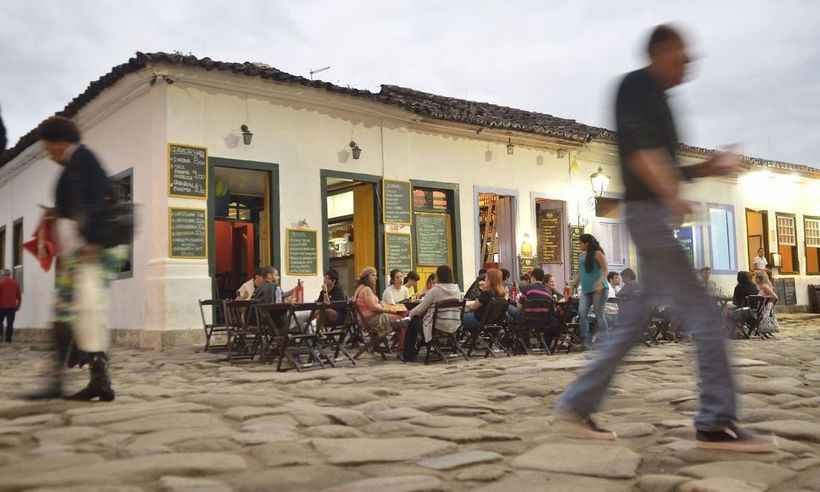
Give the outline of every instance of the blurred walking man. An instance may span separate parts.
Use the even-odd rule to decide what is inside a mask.
[[[766,452],[771,450],[772,442],[736,427],[736,398],[719,311],[688,262],[686,254],[674,237],[673,229],[691,209],[679,194],[680,181],[699,177],[718,176],[736,172],[740,169],[737,158],[729,154],[719,154],[697,166],[679,167],[677,156],[679,142],[673,117],[664,93],[683,82],[689,58],[681,32],[662,24],[652,32],[648,44],[649,66],[626,75],[619,87],[615,106],[618,145],[626,199],[626,222],[638,252],[642,278],[642,293],[622,303],[618,325],[577,380],[570,385],[560,399],[555,410],[555,424],[562,431],[576,437],[595,439],[616,439],[615,434],[600,428],[589,418],[599,407],[619,363],[633,345],[640,340],[648,320],[649,308],[659,298],[670,299],[684,329],[694,335],[700,381],[700,409],[695,418],[696,437],[699,447],[747,452]]]

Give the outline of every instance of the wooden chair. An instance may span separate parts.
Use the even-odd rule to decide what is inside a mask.
[[[509,353],[500,341],[506,326],[506,315],[508,307],[508,303],[506,299],[502,298],[493,298],[485,308],[480,324],[479,328],[468,334],[469,338],[469,347],[467,351],[467,356],[472,356],[472,352],[477,348],[477,345],[483,345],[483,349],[485,353],[485,357],[495,357],[495,350],[497,347],[509,355]]]
[[[356,326],[355,330],[358,334],[361,346],[353,357],[356,361],[362,354],[366,352],[372,355],[379,354],[383,360],[387,360],[387,355],[392,354],[391,343],[389,335],[380,336],[372,331],[362,315],[354,301],[351,305]]]
[[[760,332],[760,327],[764,317],[768,315],[773,311],[777,301],[777,298],[771,298],[758,295],[751,295],[746,297],[747,305],[752,314],[740,327],[740,335],[745,338],[748,339],[754,336],[758,336],[762,338],[771,338],[771,334],[764,334]]]
[[[349,301],[333,302],[333,303],[317,310],[316,318],[317,322],[317,338],[320,348],[325,348],[333,352],[333,358],[334,362],[338,360],[341,354],[355,366],[355,360],[345,348],[345,344],[348,339],[352,338],[355,324],[353,317],[353,304]],[[337,314],[342,314],[332,323],[327,317],[327,309],[333,309]]]
[[[525,299],[517,329],[518,338],[525,353],[529,353],[531,345],[530,340],[535,339],[541,350],[546,354],[551,354],[556,347],[558,339],[561,334],[561,321],[556,310],[555,302],[551,298],[540,296],[530,296]]]
[[[438,301],[433,305],[432,322],[432,337],[427,347],[425,358],[425,364],[429,364],[431,354],[435,353],[442,361],[450,362],[446,353],[463,356],[465,360],[470,360],[459,340],[459,331],[462,325],[465,301],[456,299]]]
[[[203,350],[207,352],[210,350],[227,350],[227,343],[217,345],[213,345],[211,341],[214,334],[227,334],[228,329],[224,321],[223,311],[221,302],[210,299],[204,300],[200,299],[198,301],[206,342]],[[206,320],[206,310],[210,310],[212,320],[209,324]]]
[[[260,332],[260,336],[263,341],[260,353],[260,359],[264,362],[277,362],[276,371],[284,371],[290,368],[283,368],[283,363],[285,359],[299,372],[308,368],[315,367],[324,368],[329,358],[319,350],[316,334],[311,334],[291,331],[290,327],[294,314],[292,306],[285,304],[254,304],[252,308],[253,317],[257,319]],[[306,356],[307,362],[303,360]]]
[[[233,300],[223,300],[223,310],[227,340],[228,361],[232,362],[236,359],[247,359],[252,360],[257,354],[261,340],[257,329],[253,322],[249,322],[250,309],[253,303],[251,301]]]

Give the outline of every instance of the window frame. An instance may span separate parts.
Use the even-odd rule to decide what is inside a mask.
[[[808,257],[810,248],[818,250],[818,256],[820,256],[820,217],[816,216],[803,216],[804,234],[804,253],[806,257],[806,276],[810,275],[815,276],[820,275],[820,258],[818,258],[818,271],[812,272],[808,270],[809,266]],[[808,221],[812,221],[817,223],[818,239],[818,244],[809,246],[807,231],[810,229],[806,226]]]
[[[6,269],[5,268],[6,244],[6,238],[7,240],[6,231],[6,225],[2,225],[4,226],[0,226],[0,270]]]
[[[133,203],[134,191],[134,168],[132,167],[113,175],[109,178],[113,186],[118,186],[118,182],[126,178],[130,178],[131,186],[131,201],[125,203]],[[133,238],[129,248],[128,260],[131,267],[129,271],[120,271],[115,273],[113,280],[117,280],[133,278],[134,262],[134,243]],[[119,197],[117,194],[117,200],[119,204]]]
[[[729,204],[711,203],[706,203],[706,212],[708,219],[708,228],[709,260],[709,265],[713,274],[736,274],[738,270],[737,231],[737,223],[734,205]],[[712,209],[720,209],[727,213],[732,222],[730,226],[727,223],[728,230],[730,269],[725,269],[717,268],[715,264],[715,255],[714,238],[712,232],[712,226],[711,213]]]
[[[793,213],[779,212],[775,211],[775,228],[777,252],[781,257],[781,265],[778,269],[778,274],[785,276],[796,276],[800,275],[801,269],[799,258],[798,238],[799,236],[797,216]],[[781,243],[781,238],[779,220],[781,218],[789,218],[792,222],[794,243]],[[794,262],[793,271],[788,271],[784,272],[782,269],[782,264],[783,256],[780,252],[781,245],[793,248],[792,249],[792,257]]]
[[[24,218],[21,217],[13,221],[12,228],[12,254],[11,265],[12,277],[17,281],[21,291],[23,290],[24,262],[24,253],[23,248],[25,231],[24,233]],[[18,225],[19,227],[19,237],[15,235]],[[19,263],[16,261],[19,255]]]
[[[675,239],[678,240],[677,235],[678,231],[683,228],[691,228],[693,233],[693,268],[698,269],[708,266],[711,268],[711,260],[707,265],[707,257],[705,249],[706,232],[703,225],[695,221],[686,222],[673,229],[673,233],[675,234]]]

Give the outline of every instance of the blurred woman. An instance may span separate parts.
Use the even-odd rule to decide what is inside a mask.
[[[590,348],[593,342],[593,337],[590,330],[588,316],[591,308],[595,315],[598,335],[608,331],[607,321],[603,311],[609,292],[609,286],[606,280],[608,272],[607,261],[603,250],[595,237],[590,234],[582,234],[579,239],[582,252],[579,258],[580,268],[579,267],[581,294],[579,301],[579,323],[582,337],[585,347]]]

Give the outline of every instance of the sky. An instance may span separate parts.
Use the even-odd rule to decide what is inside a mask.
[[[645,64],[644,47],[649,30],[660,22],[672,22],[684,28],[698,60],[691,66],[691,81],[673,91],[671,100],[678,117],[683,142],[711,149],[739,142],[744,154],[820,167],[820,2],[812,0],[675,1],[671,2],[618,0],[402,1],[143,0],[1,0],[0,5],[0,106],[11,144],[46,117],[61,109],[90,83],[139,51],[178,51],[219,60],[263,62],[286,72],[307,76],[311,69],[332,66],[317,77],[340,85],[378,91],[381,84],[393,84],[448,96],[499,104],[573,119],[587,124],[612,128],[612,95],[619,76]]]

